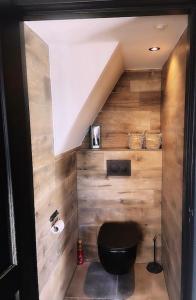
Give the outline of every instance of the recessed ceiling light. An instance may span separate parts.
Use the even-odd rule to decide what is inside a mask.
[[[156,26],[155,24],[155,29],[159,30],[163,30],[167,28],[168,26],[168,24],[157,24]]]
[[[160,47],[156,47],[158,46],[149,48],[149,51],[159,51],[160,49]]]

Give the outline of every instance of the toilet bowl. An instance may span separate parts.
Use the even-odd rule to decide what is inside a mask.
[[[130,272],[136,260],[137,248],[138,243],[141,239],[141,231],[137,223],[133,222],[110,222],[108,223],[104,223],[100,228],[97,241],[99,258],[105,270],[110,273],[115,274],[124,274]]]

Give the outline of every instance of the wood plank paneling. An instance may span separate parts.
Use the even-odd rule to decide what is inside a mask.
[[[102,125],[102,144],[103,148],[128,148],[128,133],[137,131],[142,132],[146,130],[151,131],[160,131],[160,110],[161,88],[161,71],[157,70],[147,70],[143,71],[125,71],[119,80],[101,111],[98,115],[94,123]],[[87,135],[83,143],[82,148],[88,148],[89,144],[89,137]]]
[[[144,71],[125,71],[116,85],[101,111],[98,115],[94,123],[101,125],[102,145],[103,149],[108,151],[80,151],[77,156],[79,221],[80,227],[80,235],[85,244],[85,253],[87,259],[97,259],[97,253],[96,238],[100,226],[103,222],[112,220],[123,221],[134,220],[140,223],[143,229],[144,235],[144,239],[140,246],[138,258],[138,262],[147,262],[152,259],[152,239],[154,234],[161,232],[160,220],[161,218],[161,209],[160,205],[161,199],[161,151],[125,151],[128,146],[128,132],[160,131],[160,110],[161,88],[161,71],[157,70],[146,70]],[[131,159],[132,163],[132,176],[127,178],[123,177],[114,178],[106,176],[106,159]],[[83,143],[82,148],[89,148],[88,134]]]
[[[163,185],[162,208],[162,257],[166,281],[170,298],[173,300],[180,300],[181,284],[181,265],[182,231],[182,199],[183,177],[183,151],[184,129],[184,117],[185,95],[186,71],[187,39],[187,33],[185,32],[170,56],[162,71],[162,95],[161,124],[163,136]]]
[[[97,245],[96,241],[99,228],[101,224],[107,221],[128,221],[132,220],[137,222],[141,225],[143,232],[143,240],[139,246],[137,262],[149,262],[152,258],[152,239],[156,233],[161,234],[161,202],[162,162],[162,151],[124,151],[100,150],[96,151],[88,150],[82,150],[77,153],[78,200],[79,214],[80,236],[84,242],[86,259],[91,260],[97,259]],[[128,177],[107,177],[106,172],[106,161],[110,159],[131,159],[131,166],[132,176]],[[159,238],[159,259],[160,257],[160,250],[161,244]]]
[[[26,53],[27,71],[30,114],[34,180],[34,190],[36,225],[37,254],[38,268],[38,273],[40,300],[46,300],[50,299],[59,300],[63,300],[67,288],[76,266],[76,249],[78,234],[77,209],[77,186],[76,163],[76,151],[74,150],[66,153],[56,158],[53,153],[52,104],[51,100],[49,70],[49,66],[48,47],[39,37],[26,26],[25,29]],[[53,235],[50,231],[50,226],[49,217],[56,209],[59,211],[61,219],[65,221],[65,230],[59,235]]]

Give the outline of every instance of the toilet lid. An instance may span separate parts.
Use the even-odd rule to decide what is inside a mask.
[[[137,244],[141,239],[141,231],[137,223],[133,222],[121,222],[123,223],[115,222],[112,222],[108,223],[104,223],[101,227],[98,235],[98,239],[97,241],[99,246],[106,249],[111,250],[124,250],[128,249],[137,245]]]

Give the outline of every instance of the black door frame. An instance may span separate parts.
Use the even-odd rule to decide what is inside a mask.
[[[22,32],[20,29],[20,22],[27,20],[46,20],[50,19],[111,17],[174,14],[189,14],[189,35],[190,47],[188,55],[186,92],[185,127],[184,171],[183,227],[182,242],[182,291],[181,300],[196,300],[193,297],[194,274],[193,263],[194,235],[196,238],[196,232],[194,232],[194,210],[196,203],[196,197],[195,172],[196,167],[195,160],[196,134],[195,130],[196,112],[196,2],[193,0],[129,0],[58,0],[2,0],[2,7],[1,11],[7,16],[3,30],[3,36],[9,40],[9,44],[4,37],[0,40],[4,50],[3,65],[2,71],[4,75],[5,85],[4,89],[8,132],[8,136],[10,147],[10,157],[12,173],[12,184],[14,188],[16,201],[18,209],[26,213],[19,212],[22,222],[26,223],[31,235],[31,239],[28,237],[29,233],[23,230],[24,243],[22,243],[22,255],[25,275],[22,282],[26,284],[26,290],[21,300],[38,300],[38,294],[37,276],[36,265],[35,234],[32,164],[31,145],[27,90],[25,79],[24,54],[24,45],[23,40],[21,43]],[[29,294],[34,290],[31,299]],[[29,280],[26,271],[29,270]],[[31,277],[31,284],[29,281]]]
[[[26,85],[26,69],[21,58],[24,56],[21,45],[23,46],[21,25],[18,18],[9,10],[4,10],[0,8],[0,80],[1,84],[0,99],[0,107],[2,134],[2,141],[5,152],[5,159],[4,157],[6,179],[8,183],[8,191],[9,197],[3,196],[0,201],[8,201],[8,197],[12,199],[15,228],[16,250],[17,261],[12,263],[11,269],[15,272],[5,272],[0,279],[0,298],[5,300],[12,299],[14,290],[19,292],[20,299],[39,300],[38,291],[37,266],[36,257],[35,229],[34,202],[32,160],[30,131],[30,127]]]

